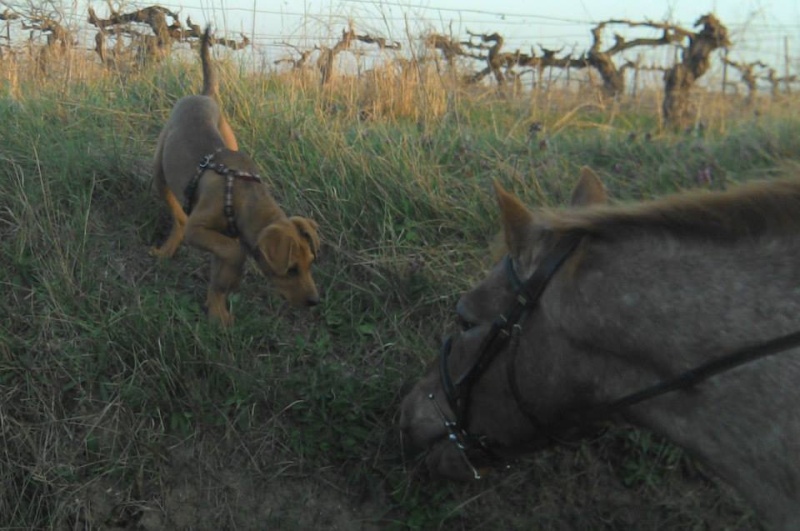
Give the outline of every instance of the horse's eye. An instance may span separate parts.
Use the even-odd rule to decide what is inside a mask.
[[[299,266],[295,265],[290,268],[289,268],[287,272],[287,276],[291,277],[295,277],[299,275]]]
[[[474,327],[476,323],[473,323],[465,319],[460,315],[457,314],[456,319],[457,324],[458,324],[462,331],[467,331]]]

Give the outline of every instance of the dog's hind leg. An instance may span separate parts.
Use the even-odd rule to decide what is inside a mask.
[[[168,187],[163,187],[162,194],[168,205],[173,218],[172,226],[169,234],[165,242],[159,247],[153,247],[150,252],[151,255],[160,258],[168,258],[172,257],[181,243],[184,237],[187,219],[182,207],[173,193]]]
[[[170,210],[173,220],[171,231],[166,241],[159,247],[154,247],[150,249],[150,254],[159,258],[168,258],[173,256],[183,239],[187,221],[187,217],[181,205],[167,184],[161,163],[162,150],[161,141],[159,141],[154,168],[154,183],[159,193],[165,200]]]
[[[247,255],[240,247],[240,253],[234,257],[234,261],[226,261],[217,256],[212,256],[211,277],[207,295],[206,307],[209,319],[219,321],[222,326],[230,326],[233,322],[233,317],[228,309],[228,293],[236,289],[239,285]]]

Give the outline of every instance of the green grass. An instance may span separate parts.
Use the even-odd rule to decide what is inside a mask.
[[[652,117],[621,111],[611,125],[595,108],[575,111],[581,127],[559,121],[570,109],[545,115],[524,99],[460,96],[457,109],[422,124],[403,118],[361,121],[348,96],[332,102],[316,89],[294,90],[281,79],[250,77],[223,85],[224,102],[243,148],[254,154],[285,210],[317,219],[326,245],[315,273],[325,301],[312,312],[289,311],[252,267],[232,303],[237,325],[226,331],[208,325],[201,309],[207,278],[206,256],[184,247],[173,260],[158,264],[146,252],[167,233],[168,217],[149,187],[149,162],[158,132],[174,100],[200,86],[196,65],[169,64],[122,84],[107,78],[81,86],[53,82],[27,87],[25,99],[0,98],[0,327],[0,527],[39,528],[138,526],[326,528],[339,517],[353,526],[405,529],[527,528],[536,529],[643,527],[683,529],[714,520],[724,527],[753,524],[748,514],[729,493],[706,479],[679,450],[649,435],[619,429],[578,449],[559,449],[535,456],[483,483],[464,486],[430,481],[401,450],[395,421],[405,385],[421,374],[450,324],[455,299],[489,267],[486,249],[498,227],[490,180],[498,179],[532,206],[564,204],[583,164],[596,168],[618,200],[638,200],[692,188],[724,188],[737,181],[773,176],[798,164],[800,121],[794,113],[738,121],[699,136],[661,133]],[[546,125],[538,140],[527,138],[527,121],[536,118]],[[183,514],[178,498],[191,500],[192,515]],[[697,180],[710,167],[711,182]]]

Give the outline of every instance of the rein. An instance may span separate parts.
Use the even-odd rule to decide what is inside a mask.
[[[216,152],[205,156],[199,165],[196,174],[188,184],[184,190],[184,200],[183,209],[188,216],[191,212],[197,187],[201,178],[207,170],[211,170],[225,177],[224,203],[223,210],[225,216],[228,224],[226,234],[231,237],[234,238],[239,236],[239,232],[235,219],[235,215],[233,205],[233,184],[235,179],[239,179],[252,182],[262,182],[260,176],[254,174],[233,169],[228,167],[221,163],[214,162],[214,158],[221,151],[217,150]]]
[[[800,332],[791,333],[757,345],[749,346],[681,373],[676,376],[622,397],[581,411],[567,412],[564,418],[547,425],[525,408],[521,393],[514,377],[513,363],[508,364],[508,376],[513,397],[519,408],[543,439],[519,448],[504,448],[497,450],[490,445],[487,436],[471,434],[468,430],[469,409],[472,387],[500,352],[511,342],[516,356],[516,341],[521,330],[520,321],[536,306],[548,283],[577,246],[583,235],[571,234],[556,242],[530,277],[523,283],[516,274],[510,255],[505,258],[506,272],[515,292],[515,304],[509,311],[495,319],[490,330],[480,343],[478,360],[455,383],[451,378],[448,367],[452,336],[445,341],[440,356],[440,377],[445,396],[456,418],[450,421],[438,405],[433,394],[428,395],[443,422],[448,434],[448,439],[454,443],[476,479],[480,479],[480,473],[471,461],[468,454],[477,451],[485,458],[495,462],[509,456],[543,448],[552,443],[565,443],[561,435],[577,430],[581,434],[594,422],[606,418],[623,409],[674,391],[690,388],[719,374],[766,357],[800,346]]]
[[[619,410],[662,395],[694,386],[715,376],[751,362],[783,352],[792,348],[800,346],[800,332],[794,332],[771,340],[764,343],[743,348],[728,355],[707,362],[693,369],[688,370],[674,377],[610,402],[596,406],[583,413],[577,412],[577,416],[587,418],[593,417],[597,418],[607,416]]]

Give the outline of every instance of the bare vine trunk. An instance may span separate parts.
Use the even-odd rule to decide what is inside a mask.
[[[603,82],[603,93],[608,97],[613,98],[624,93],[625,89],[625,85],[624,68],[618,69],[611,57],[604,53],[596,53],[590,52],[588,59],[588,63],[597,70],[600,75]]]
[[[689,36],[690,42],[689,47],[683,50],[682,61],[665,72],[665,94],[662,106],[663,117],[666,123],[677,128],[685,127],[692,123],[691,90],[699,78],[707,72],[710,66],[710,56],[713,51],[721,47],[729,45],[727,34],[727,29],[712,13],[702,17],[695,23],[695,27],[702,25],[702,30]]]

